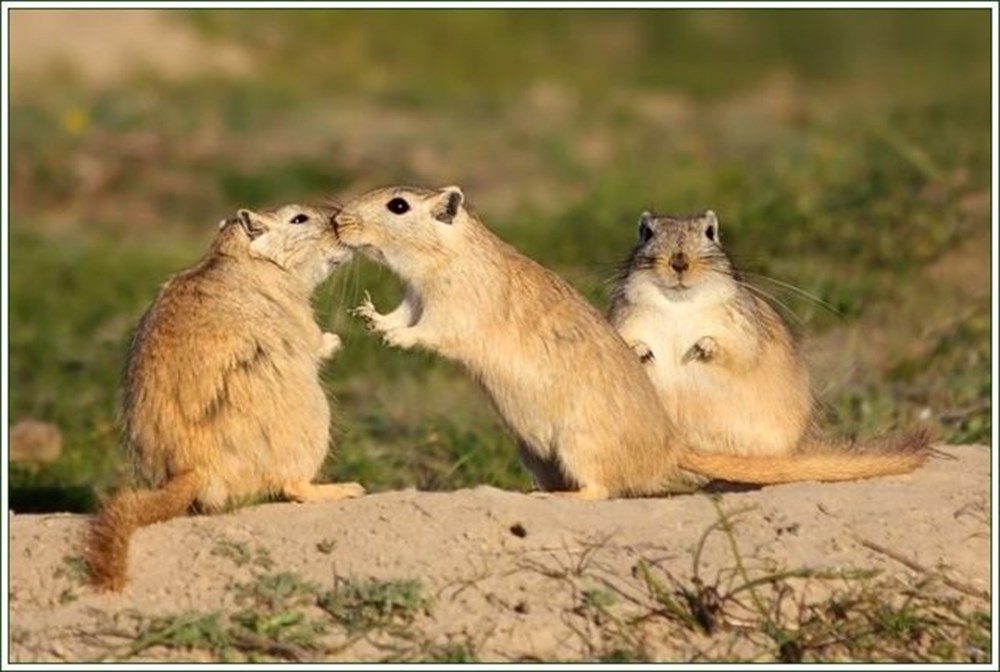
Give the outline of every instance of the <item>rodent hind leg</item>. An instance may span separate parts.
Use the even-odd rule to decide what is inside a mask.
[[[305,481],[286,483],[281,490],[282,496],[291,501],[301,502],[335,501],[359,497],[365,494],[365,489],[357,482],[341,483],[330,483],[316,484]]]
[[[557,454],[547,459],[541,457],[529,449],[522,446],[520,450],[522,459],[534,475],[536,483],[545,490],[531,494],[543,498],[554,497],[583,500],[601,500],[610,499],[612,495],[609,489],[600,483],[598,478],[586,478],[589,473],[586,463],[567,464],[565,457],[567,453],[572,455],[572,451],[563,450],[561,455]]]
[[[519,457],[532,476],[535,486],[540,491],[564,491],[572,489],[572,485],[568,483],[557,460],[553,458],[545,458],[522,442],[518,446]]]

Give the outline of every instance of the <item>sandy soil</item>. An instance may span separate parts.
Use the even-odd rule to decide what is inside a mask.
[[[967,602],[990,590],[990,464],[988,447],[943,447],[944,454],[913,475],[841,484],[794,484],[744,492],[602,502],[572,502],[481,487],[449,493],[389,492],[338,503],[258,505],[220,516],[179,518],[141,530],[133,540],[130,585],[119,595],[95,595],[72,569],[86,517],[77,515],[11,515],[11,661],[92,660],[100,656],[119,657],[152,616],[194,612],[230,614],[240,609],[240,585],[264,575],[288,572],[316,584],[317,594],[345,579],[419,579],[432,604],[408,626],[409,634],[387,652],[394,638],[384,633],[353,637],[335,626],[322,639],[325,650],[278,652],[286,657],[367,660],[430,656],[434,646],[468,644],[480,660],[542,659],[591,660],[623,637],[616,614],[650,609],[648,586],[636,574],[643,558],[665,587],[671,577],[691,585],[694,548],[724,510],[734,515],[735,540],[751,578],[782,569],[876,569],[899,580],[901,590],[930,575],[933,584]],[[750,638],[733,622],[713,637],[670,634],[667,619],[652,618],[629,629],[657,659],[670,660],[756,655]],[[696,571],[704,581],[725,589],[736,563],[727,537],[710,533]],[[843,580],[809,579],[793,582],[799,597],[820,599],[845,585]],[[205,660],[203,651],[154,647],[139,653],[137,660]],[[602,611],[599,596],[611,594],[615,607]],[[241,559],[223,548],[248,550]],[[904,565],[899,558],[919,564],[920,572]],[[872,550],[870,542],[890,552]]]

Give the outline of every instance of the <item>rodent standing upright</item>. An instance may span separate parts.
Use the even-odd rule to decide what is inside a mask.
[[[796,456],[800,461],[791,477],[830,481],[836,477],[859,478],[908,472],[919,466],[927,456],[930,436],[924,431],[907,432],[879,441],[856,444],[823,441],[818,437],[808,368],[789,329],[773,308],[745,285],[722,245],[718,218],[712,210],[696,216],[641,214],[638,227],[638,240],[613,290],[609,319],[643,363],[671,422],[695,451],[761,457]]]
[[[397,187],[372,191],[349,202],[333,220],[343,244],[359,250],[390,267],[406,284],[405,298],[393,312],[382,316],[367,299],[356,311],[390,345],[406,349],[419,346],[461,362],[482,386],[517,440],[522,459],[541,489],[585,499],[649,495],[690,490],[704,481],[683,470],[712,478],[749,483],[781,482],[790,468],[780,460],[764,464],[755,459],[729,455],[700,454],[690,451],[661,408],[655,389],[637,357],[604,317],[564,280],[500,240],[464,204],[464,195],[457,186],[436,190]]]
[[[280,496],[294,501],[331,500],[360,496],[364,491],[358,483],[312,484],[330,446],[330,406],[319,379],[320,364],[340,348],[339,336],[321,331],[314,318],[310,301],[313,289],[352,254],[338,242],[331,220],[337,210],[290,205],[261,213],[241,209],[236,217],[224,221],[208,253],[196,266],[169,279],[143,317],[132,340],[124,378],[124,438],[135,475],[146,488],[124,488],[105,502],[89,529],[85,550],[94,586],[118,591],[125,585],[129,539],[137,528],[184,514],[191,506],[212,513],[256,495]]]

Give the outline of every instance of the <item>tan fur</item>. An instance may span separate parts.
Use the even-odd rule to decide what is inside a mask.
[[[479,381],[518,442],[521,457],[543,491],[577,491],[577,497],[600,498],[688,490],[699,484],[677,468],[677,451],[652,386],[635,357],[602,316],[567,283],[495,236],[464,206],[462,193],[456,186],[436,191],[400,187],[370,192],[347,204],[335,221],[342,242],[386,263],[408,286],[405,299],[393,312],[382,316],[367,300],[357,311],[388,345],[402,348],[421,347],[460,362]],[[400,216],[389,211],[386,204],[394,198],[404,198],[412,209]],[[450,223],[435,218],[448,218],[449,202],[457,204]]]
[[[481,384],[518,442],[521,457],[540,489],[580,499],[662,494],[689,490],[705,482],[682,468],[724,480],[759,483],[787,481],[786,463],[771,463],[775,480],[767,480],[759,465],[748,458],[728,455],[702,456],[693,453],[663,411],[655,389],[632,350],[603,317],[565,281],[494,236],[464,204],[464,196],[457,186],[436,190],[396,187],[369,192],[348,203],[334,220],[342,242],[389,266],[407,284],[406,296],[391,314],[379,314],[369,299],[355,310],[388,345],[405,349],[420,347],[461,362]],[[813,471],[800,469],[798,481],[812,478]],[[826,469],[827,475],[841,477],[843,472]]]
[[[753,458],[740,463],[698,453],[681,459],[684,466],[702,474],[753,483],[770,483],[797,480],[844,480],[908,472],[918,467],[927,457],[930,436],[921,432],[882,445],[868,444],[854,445],[825,442],[817,437],[808,370],[786,325],[770,305],[743,284],[721,245],[718,218],[710,211],[703,215],[686,217],[643,215],[640,221],[640,238],[614,290],[609,320],[637,352],[671,422],[695,452]]]
[[[356,496],[364,492],[358,484],[311,485],[330,445],[330,407],[319,378],[320,362],[334,354],[341,344],[335,334],[323,333],[314,320],[310,300],[314,287],[351,254],[338,242],[330,219],[336,211],[294,205],[259,214],[244,210],[224,223],[210,251],[198,265],[168,280],[140,323],[132,342],[124,382],[124,436],[137,479],[150,490],[125,489],[105,503],[91,528],[86,550],[96,587],[119,590],[125,582],[128,539],[136,528],[182,514],[193,506],[205,512],[216,512],[247,498],[269,494],[299,501]]]
[[[141,527],[167,520],[185,513],[194,502],[203,484],[203,480],[197,472],[187,472],[173,478],[157,490],[139,489],[126,489],[115,494],[103,504],[100,514],[93,521],[88,531],[89,541],[85,554],[90,570],[92,584],[101,589],[119,591],[124,587],[127,574],[127,562],[129,541],[134,531]]]
[[[927,460],[931,438],[929,432],[918,430],[899,434],[889,440],[851,446],[847,445],[825,444],[814,447],[815,451],[773,456],[760,456],[746,457],[688,452],[681,456],[680,463],[682,467],[716,479],[753,484],[772,484],[805,481],[842,481],[908,473],[920,467]]]

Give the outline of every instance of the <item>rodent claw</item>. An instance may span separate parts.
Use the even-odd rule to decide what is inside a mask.
[[[379,315],[374,305],[367,290],[361,303],[350,311],[351,314],[364,320],[367,328],[371,331],[376,330],[376,322]]]
[[[693,360],[704,362],[709,362],[719,353],[719,347],[717,341],[708,335],[699,339],[685,354],[682,359],[682,363],[687,363]]]

